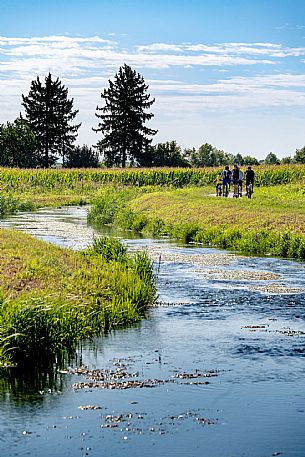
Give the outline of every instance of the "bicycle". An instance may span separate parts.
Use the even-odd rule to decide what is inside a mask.
[[[234,183],[234,187],[233,198],[239,198],[240,194],[240,188],[239,183]]]
[[[246,194],[247,198],[251,199],[251,198],[253,191],[253,186],[251,182],[248,185],[247,183],[246,190]]]
[[[216,187],[216,196],[220,196],[222,195],[222,191],[221,184],[218,184]]]
[[[228,197],[230,188],[228,183],[227,183],[223,185],[223,192],[222,194],[224,197]]]

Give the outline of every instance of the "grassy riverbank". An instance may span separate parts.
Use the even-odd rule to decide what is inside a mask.
[[[126,201],[126,193],[116,192],[115,197],[107,195],[97,201],[89,215],[89,220],[93,220],[110,223],[137,231],[145,232],[158,236],[168,235],[188,242],[193,241],[215,246],[237,250],[254,254],[268,254],[301,259],[305,259],[305,212],[303,183],[281,185],[270,187],[256,187],[253,197],[250,201],[244,197],[239,199],[217,198],[209,194],[213,189],[188,188],[167,190],[139,195]]]
[[[74,350],[78,342],[85,338],[105,332],[110,329],[134,323],[143,315],[148,305],[154,301],[155,293],[151,263],[145,253],[139,253],[132,257],[128,256],[124,247],[117,241],[102,238],[94,241],[93,246],[82,252],[76,252],[54,246],[17,231],[1,229],[0,234],[0,367],[19,363],[51,359],[63,351]]]

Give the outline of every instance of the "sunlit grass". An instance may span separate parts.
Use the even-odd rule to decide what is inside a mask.
[[[176,224],[186,222],[195,223],[205,226],[237,227],[247,229],[286,229],[305,233],[305,213],[304,196],[301,185],[292,184],[272,187],[265,187],[255,188],[255,192],[251,201],[245,197],[237,199],[218,197],[212,196],[213,188],[208,191],[196,188],[171,190],[166,192],[159,192],[143,195],[130,203],[130,208],[150,219],[160,218],[167,223]]]
[[[102,217],[103,207],[112,207],[112,216],[108,222],[128,229],[142,232],[156,236],[170,236],[187,242],[192,241],[200,242],[206,245],[218,246],[256,254],[270,254],[301,259],[305,258],[305,214],[303,189],[301,184],[288,184],[271,187],[256,187],[252,199],[242,198],[235,199],[214,196],[214,191],[213,187],[174,189],[139,194],[127,202],[124,192],[116,192],[116,203],[106,195],[100,198],[89,214],[90,219]]]
[[[73,350],[76,344],[83,339],[111,329],[136,322],[144,313],[148,305],[154,301],[155,291],[151,263],[146,255],[131,257],[125,253],[124,259],[110,257],[111,252],[119,250],[119,241],[108,239],[96,240],[94,246],[82,252],[77,252],[51,245],[20,232],[1,229],[0,234],[0,364],[5,365],[25,361],[42,360],[55,355],[62,350]],[[104,256],[95,248],[103,246]]]

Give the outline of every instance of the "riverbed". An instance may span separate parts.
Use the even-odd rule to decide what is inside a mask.
[[[2,226],[16,227],[50,242],[78,250],[92,242],[93,237],[101,233],[111,234],[121,238],[130,250],[146,249],[154,260],[158,291],[158,303],[148,311],[146,318],[134,327],[113,332],[106,336],[83,342],[75,359],[51,373],[23,374],[0,380],[0,455],[13,456],[125,456],[264,457],[279,455],[305,457],[305,263],[282,259],[249,257],[230,252],[193,245],[178,244],[166,239],[156,240],[136,237],[130,233],[107,228],[100,229],[87,226],[85,208],[63,207],[12,216],[1,222]]]

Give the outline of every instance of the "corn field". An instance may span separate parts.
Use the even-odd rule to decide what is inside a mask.
[[[21,169],[0,168],[0,191],[5,192],[16,191],[21,192],[35,189],[43,192],[47,192],[65,188],[73,190],[91,191],[103,184],[120,184],[140,187],[153,185],[178,187],[191,186],[203,186],[213,183],[221,168],[191,168],[187,169],[183,168],[126,169]],[[305,165],[301,165],[281,165],[253,167],[256,175],[256,186],[271,186],[296,182],[305,183]]]

